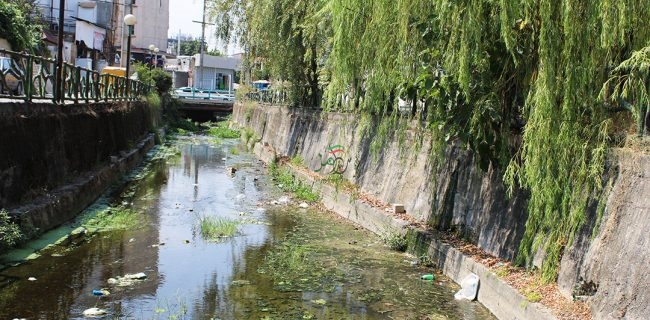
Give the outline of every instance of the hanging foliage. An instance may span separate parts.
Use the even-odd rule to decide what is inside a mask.
[[[647,104],[648,74],[646,51],[640,51],[630,58],[634,50],[639,50],[650,41],[650,2],[643,0],[328,0],[311,1],[290,0],[226,0],[217,2],[231,9],[221,11],[220,17],[239,22],[238,34],[254,55],[269,64],[271,78],[292,82],[295,96],[304,106],[322,103],[317,88],[323,88],[322,104],[326,110],[353,112],[374,116],[379,125],[377,139],[383,139],[394,131],[402,130],[401,121],[396,121],[397,109],[420,121],[431,132],[437,151],[454,138],[476,154],[482,167],[496,165],[506,169],[505,182],[512,188],[519,186],[531,192],[526,229],[517,258],[521,264],[529,265],[540,250],[546,254],[542,269],[545,281],[555,280],[562,252],[585,221],[588,200],[600,191],[611,121],[599,96],[608,99],[620,98],[635,106],[638,119]]]

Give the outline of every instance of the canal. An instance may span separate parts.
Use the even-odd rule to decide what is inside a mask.
[[[453,300],[458,286],[438,273],[433,281],[420,280],[422,274],[434,273],[433,269],[415,257],[389,249],[380,238],[310,204],[307,208],[280,191],[262,163],[244,149],[237,140],[218,140],[209,136],[194,135],[180,137],[164,147],[159,147],[147,163],[130,175],[121,187],[110,190],[75,221],[60,228],[65,234],[76,229],[76,234],[40,251],[38,257],[19,264],[0,269],[0,319],[82,319],[90,317],[89,312],[99,313],[93,317],[108,319],[495,319],[486,309],[476,302]],[[206,221],[215,221],[235,228],[232,236],[207,236],[204,227]],[[102,218],[118,217],[126,212],[125,219],[103,225]]]

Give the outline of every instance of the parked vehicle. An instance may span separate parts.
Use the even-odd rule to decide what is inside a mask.
[[[17,66],[11,58],[7,57],[0,57],[0,94],[23,95],[22,71],[17,68]]]

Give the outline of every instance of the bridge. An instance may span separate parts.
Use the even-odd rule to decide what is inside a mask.
[[[225,112],[232,112],[235,100],[235,96],[232,92],[221,90],[203,90],[190,87],[183,87],[175,90],[172,94],[173,97],[178,99],[181,103],[178,108],[180,111],[202,111]]]

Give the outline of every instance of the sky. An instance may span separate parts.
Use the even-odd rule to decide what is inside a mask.
[[[168,36],[171,38],[176,38],[180,32],[183,35],[190,35],[199,40],[201,36],[201,24],[192,21],[202,21],[203,0],[169,0],[169,11],[170,11]],[[210,25],[206,25],[205,34],[205,38],[208,45],[208,50],[217,49],[224,52],[223,44],[218,43],[214,33],[214,26]],[[235,46],[231,46],[226,50],[226,54],[230,55],[241,51]]]

